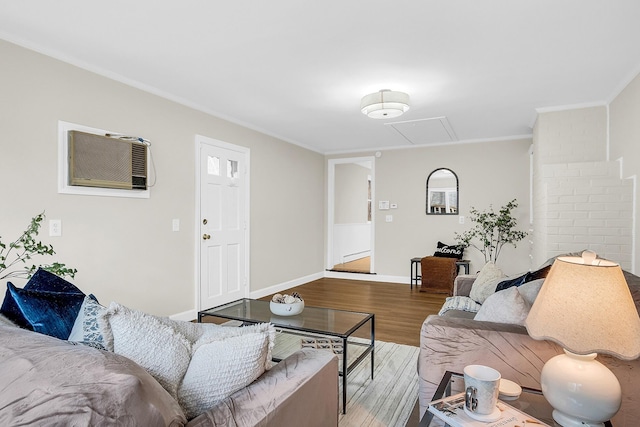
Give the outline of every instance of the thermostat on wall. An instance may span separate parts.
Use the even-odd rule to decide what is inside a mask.
[[[379,204],[379,209],[382,210],[388,210],[389,208],[389,201],[380,201]]]

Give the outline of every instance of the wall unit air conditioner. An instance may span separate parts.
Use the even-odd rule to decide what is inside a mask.
[[[70,129],[68,133],[69,179],[69,185],[119,189],[142,190],[147,190],[147,145],[137,141],[126,140],[88,133]]]

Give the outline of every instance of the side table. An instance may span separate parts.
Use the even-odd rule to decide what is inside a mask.
[[[522,387],[522,392],[519,399],[505,402],[521,411],[538,419],[554,427],[559,427],[552,417],[552,413],[553,409],[546,400],[540,390],[524,387]],[[431,401],[465,391],[464,390],[464,378],[462,374],[446,371]],[[427,410],[419,422],[419,427],[437,427],[444,426],[445,422],[436,417]],[[606,421],[604,427],[612,427],[611,421]]]
[[[421,280],[420,267],[422,257],[415,257],[411,259],[411,263],[410,288],[412,288],[415,283],[416,287],[419,283],[419,280]],[[456,264],[458,268],[463,267],[465,272],[465,274],[469,274],[470,266],[470,260],[457,260]]]

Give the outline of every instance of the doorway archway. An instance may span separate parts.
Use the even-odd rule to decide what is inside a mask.
[[[335,266],[360,260],[368,261],[368,269],[352,272],[373,273],[375,264],[374,238],[375,226],[375,157],[355,157],[353,158],[332,159],[328,160],[328,202],[327,251],[326,266],[327,270],[333,270]]]

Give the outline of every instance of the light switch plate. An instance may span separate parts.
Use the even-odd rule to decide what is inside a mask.
[[[386,222],[392,222],[393,220],[393,215],[386,215]]]

